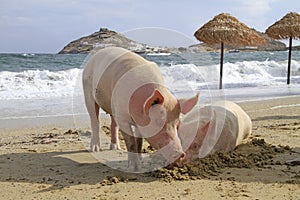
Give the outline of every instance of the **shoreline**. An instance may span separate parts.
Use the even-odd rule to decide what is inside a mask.
[[[300,195],[300,180],[299,176],[300,166],[291,166],[285,165],[285,161],[300,157],[300,101],[299,96],[254,102],[248,102],[238,103],[251,117],[253,124],[253,131],[251,139],[263,139],[268,144],[278,147],[288,145],[291,151],[275,152],[271,164],[266,164],[261,167],[226,167],[216,174],[197,179],[175,180],[168,182],[163,179],[145,174],[134,174],[122,172],[111,168],[101,163],[86,150],[76,131],[65,127],[59,128],[51,126],[4,131],[0,130],[0,186],[5,189],[0,192],[0,199],[113,199],[200,199],[257,199],[298,199]],[[261,156],[266,155],[265,148],[260,151],[255,147],[250,147],[248,153],[256,153]],[[109,118],[104,118],[102,125],[109,126]],[[114,155],[107,151],[107,156]]]
[[[9,109],[13,109],[11,104],[8,109],[4,106],[0,106],[0,109],[4,109],[4,116],[6,112],[6,116],[0,117],[0,133],[6,131],[15,131],[25,129],[44,128],[49,128],[53,127],[63,129],[88,128],[90,125],[88,114],[85,108],[84,102],[80,100],[75,100],[76,106],[72,111],[72,106],[68,105],[73,103],[71,97],[69,98],[64,98],[60,103],[56,97],[52,100],[57,103],[51,104],[51,99],[38,99],[38,103],[41,103],[40,108],[35,110],[36,114],[28,111],[33,104],[34,100],[30,103],[28,108],[21,112],[21,116],[14,116],[18,113],[15,110],[13,115],[8,114]],[[232,101],[238,104],[242,105],[275,100],[300,98],[300,91],[293,87],[291,91],[287,92],[282,96],[275,96],[271,94],[265,97],[261,95],[263,91],[254,96],[252,89],[250,94],[245,93],[243,94],[237,94],[236,91],[229,89],[230,90],[225,89],[221,91],[217,90],[210,94],[206,93],[200,93],[200,99],[198,103],[198,106],[206,105],[211,103],[210,98],[214,102],[220,100],[220,101],[225,100]],[[45,107],[50,107],[54,105],[54,110],[50,110],[48,108],[49,114],[38,113]],[[21,103],[16,103],[17,100],[12,101],[19,107],[25,104],[29,99],[21,100]],[[100,112],[101,118],[109,118],[109,116],[101,110]],[[62,109],[56,106],[58,105],[63,105]],[[183,98],[182,95],[177,98]],[[190,95],[189,93],[184,95]],[[6,105],[6,101],[3,105]],[[27,113],[27,115],[23,114]]]

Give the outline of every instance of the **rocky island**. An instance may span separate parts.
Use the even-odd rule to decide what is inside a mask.
[[[187,47],[172,48],[162,47],[154,47],[134,41],[117,32],[110,30],[107,28],[100,28],[100,30],[88,36],[85,36],[71,42],[64,47],[58,54],[68,54],[89,53],[92,49],[97,48],[104,48],[110,46],[115,46],[122,47],[134,52],[139,53],[170,53],[191,52],[214,51],[218,51],[220,47],[218,46],[209,46],[203,43],[194,45]],[[266,43],[262,45],[255,47],[225,46],[225,50],[228,51],[232,50],[232,49],[240,51],[273,51],[286,50],[286,45],[283,43],[269,38],[266,34],[260,33],[266,40]]]
[[[92,49],[97,48],[104,48],[110,46],[115,46],[122,47],[134,52],[138,53],[167,52],[167,48],[156,47],[152,47],[148,45],[139,43],[130,39],[129,39],[123,35],[116,32],[108,29],[106,28],[100,28],[100,30],[88,36],[83,37],[73,41],[66,45],[59,53],[60,54],[70,54],[85,53],[89,53]]]

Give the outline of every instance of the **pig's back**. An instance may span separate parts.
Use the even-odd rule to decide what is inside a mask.
[[[218,140],[218,141],[214,147],[212,152],[221,151],[232,151],[237,145],[241,144],[243,140],[247,138],[250,135],[252,126],[251,119],[241,107],[233,102],[229,101],[221,101],[213,104],[214,110],[217,110],[223,114],[225,114],[224,122],[222,131]]]
[[[128,93],[130,88],[135,87],[134,84],[139,84],[140,80],[142,85],[144,81],[145,82],[152,82],[163,83],[162,77],[159,69],[155,63],[148,61],[142,57],[125,49],[116,47],[110,47],[101,50],[93,54],[87,66],[93,74],[91,74],[92,82],[93,94],[94,98],[97,103],[102,109],[108,113],[112,113],[111,105],[113,92],[122,85],[122,89],[118,92],[119,98],[121,98]],[[124,95],[121,95],[123,91]],[[119,81],[122,80],[122,83]]]
[[[240,106],[233,102],[229,101],[225,101],[223,102],[219,102],[216,104],[214,105],[222,107],[226,109],[227,113],[229,113],[228,120],[229,120],[238,124],[235,125],[237,125],[236,129],[237,133],[238,134],[236,139],[237,144],[241,143],[242,140],[246,138],[251,134],[252,128],[252,124],[251,120],[249,116]]]

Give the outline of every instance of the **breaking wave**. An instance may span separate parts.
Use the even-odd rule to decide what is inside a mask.
[[[22,99],[72,96],[76,80],[81,77],[82,69],[73,68],[71,69],[59,71],[39,70],[27,70],[20,72],[14,72],[4,71],[0,72],[0,99]],[[287,61],[282,61],[278,62],[274,61],[241,61],[243,62],[228,63],[230,62],[224,64],[223,82],[224,88],[232,88],[255,87],[278,85],[282,85],[286,84],[286,77]],[[219,65],[199,66],[191,64],[177,64],[169,66],[160,66],[167,86],[174,91],[184,91],[188,88],[193,90],[210,89],[217,89],[219,78]],[[291,84],[300,84],[300,62],[292,60],[292,74]]]

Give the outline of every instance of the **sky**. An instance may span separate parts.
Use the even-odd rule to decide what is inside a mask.
[[[184,0],[91,0],[0,0],[0,53],[56,53],[71,41],[98,31],[101,27],[116,31],[141,42],[152,42],[161,46],[182,46],[197,42],[193,35],[195,31],[215,16],[221,13],[228,13],[237,18],[250,27],[262,32],[269,26],[281,18],[289,12],[300,12],[300,3],[296,0]]]

